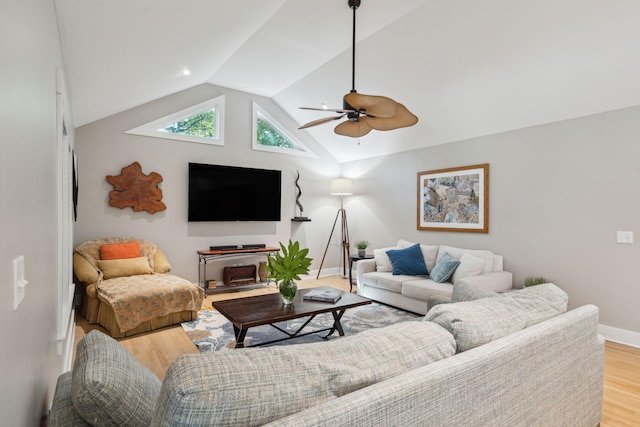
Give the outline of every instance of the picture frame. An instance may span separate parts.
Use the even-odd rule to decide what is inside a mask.
[[[479,164],[467,166],[417,172],[417,230],[487,233],[489,229],[489,164]]]

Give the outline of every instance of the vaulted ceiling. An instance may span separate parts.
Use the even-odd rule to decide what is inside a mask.
[[[359,93],[388,96],[402,103],[420,118],[416,126],[386,132],[374,131],[358,140],[336,135],[333,122],[306,130],[341,162],[377,156],[481,136],[633,106],[640,105],[640,0],[363,0],[357,12],[356,87]],[[300,110],[299,106],[341,108],[343,95],[351,90],[351,35],[352,13],[345,0],[136,0],[56,0],[61,41],[75,124],[79,126],[205,82],[273,98],[299,125],[331,114]],[[180,75],[185,68],[190,70],[190,76]]]

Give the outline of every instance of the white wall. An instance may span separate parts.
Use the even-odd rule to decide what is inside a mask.
[[[79,160],[79,215],[75,230],[75,244],[94,238],[129,235],[154,241],[165,252],[173,267],[172,272],[194,282],[198,281],[198,259],[196,251],[218,245],[264,243],[270,246],[293,239],[310,248],[310,254],[314,259],[313,270],[318,268],[335,214],[339,206],[339,199],[328,195],[330,179],[339,176],[341,167],[322,147],[304,132],[297,131],[295,123],[271,100],[224,88],[204,84],[145,105],[81,127],[76,130],[76,149]],[[275,169],[282,170],[282,220],[278,222],[232,223],[188,223],[187,218],[188,162]],[[223,94],[225,95],[225,146],[216,146],[134,135],[122,133],[130,129]],[[104,179],[108,175],[119,175],[122,168],[134,162],[139,162],[145,174],[157,172],[164,178],[161,187],[166,210],[152,215],[146,212],[133,212],[132,208],[119,209],[108,205],[108,193],[114,188]],[[254,99],[272,116],[292,132],[320,158],[312,158],[252,150],[252,105]],[[295,215],[295,186],[296,170],[300,171],[301,202],[304,207],[304,215],[311,217],[312,222],[292,223],[290,219]],[[259,259],[244,258],[219,262],[208,268],[209,277],[220,281],[222,266],[235,263],[256,263]],[[337,265],[339,245],[331,247],[325,266]]]
[[[3,426],[36,426],[48,408],[55,382],[63,367],[63,356],[57,354],[56,346],[57,282],[57,228],[56,69],[62,65],[54,5],[51,0],[8,0],[0,3],[0,94],[0,234],[2,241],[0,252],[0,409]],[[25,275],[28,282],[25,298],[17,310],[13,309],[12,262],[19,255],[25,256]]]
[[[343,164],[343,174],[356,180],[357,195],[348,199],[349,222],[358,238],[370,239],[374,248],[392,245],[400,238],[432,244],[444,244],[472,248],[487,248],[504,255],[505,269],[513,272],[515,284],[520,287],[527,276],[545,276],[569,293],[571,307],[592,303],[600,306],[600,324],[629,331],[640,337],[640,319],[637,315],[637,303],[640,299],[640,200],[637,196],[637,187],[640,182],[640,106],[618,111],[525,129],[374,159]],[[490,230],[488,234],[424,231],[417,230],[417,172],[480,163],[490,163]],[[634,231],[635,243],[631,245],[616,244],[617,230]]]

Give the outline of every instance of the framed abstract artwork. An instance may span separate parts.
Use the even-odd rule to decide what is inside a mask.
[[[488,233],[489,226],[489,163],[468,166],[418,172],[417,177],[418,182],[417,197],[417,229],[423,230]]]

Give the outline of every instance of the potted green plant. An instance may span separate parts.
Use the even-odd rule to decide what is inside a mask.
[[[300,280],[300,275],[308,274],[312,259],[307,256],[309,251],[307,248],[301,249],[298,241],[292,242],[290,239],[287,247],[280,241],[281,253],[276,253],[275,256],[268,256],[266,269],[268,273],[267,277],[275,280],[284,304],[292,304],[297,291],[297,285],[295,280]]]
[[[524,281],[524,287],[528,287],[537,285],[545,283],[549,283],[549,281],[543,277],[526,277]]]
[[[366,253],[366,251],[367,247],[371,244],[368,241],[364,240],[360,240],[356,241],[355,246],[357,248],[359,257],[364,257]]]

